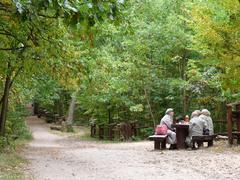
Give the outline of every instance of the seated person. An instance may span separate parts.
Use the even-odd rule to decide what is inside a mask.
[[[189,134],[187,138],[186,137],[186,142],[189,147],[192,147],[192,136],[199,136],[203,135],[203,131],[207,126],[205,121],[198,117],[199,113],[196,111],[194,111],[191,116],[191,118],[189,126]]]
[[[201,112],[200,118],[205,121],[207,125],[206,129],[208,130],[209,134],[209,135],[213,135],[214,134],[214,130],[212,118],[210,117],[211,113],[206,109],[203,109]]]
[[[160,124],[161,125],[166,125],[168,129],[167,132],[168,137],[167,138],[167,143],[171,144],[170,149],[175,149],[176,147],[176,132],[175,134],[173,127],[172,129],[173,120],[174,112],[172,108],[170,108],[166,110],[165,116],[161,119]]]
[[[176,117],[175,122],[177,123],[184,122],[185,119],[184,118],[182,115],[180,115]]]

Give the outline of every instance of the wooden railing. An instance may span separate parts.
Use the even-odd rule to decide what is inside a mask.
[[[118,139],[119,140],[129,140],[131,137],[136,136],[137,136],[137,129],[138,129],[136,120],[135,122],[123,123],[115,124],[117,123],[107,124],[100,124],[102,125],[91,124],[91,137],[97,137],[101,140],[105,139],[110,140]]]
[[[240,137],[240,102],[234,102],[236,103],[231,103],[226,105],[227,111],[227,126],[228,136],[229,144],[233,144],[233,140],[236,139],[239,141]],[[234,131],[233,129],[235,125],[237,130],[238,131]],[[234,110],[235,107],[235,112]]]

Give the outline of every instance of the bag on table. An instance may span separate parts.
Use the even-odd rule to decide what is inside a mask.
[[[166,125],[157,125],[155,131],[155,135],[166,135],[167,133],[168,128],[167,127]]]

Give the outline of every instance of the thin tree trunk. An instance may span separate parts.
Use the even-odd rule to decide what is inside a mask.
[[[181,75],[182,81],[183,79],[186,83],[187,79],[187,75],[186,73],[187,67],[187,62],[188,62],[186,58],[186,50],[183,54],[183,55],[181,63],[182,68],[181,69]],[[184,87],[183,92],[183,112],[185,116],[189,108],[189,98],[188,93]]]
[[[74,114],[76,103],[76,93],[75,91],[72,95],[71,101],[69,107],[68,115],[67,119],[67,123],[68,125],[72,125],[73,124]]]
[[[10,91],[11,88],[15,79],[19,74],[23,68],[23,66],[20,66],[17,70],[15,74],[13,75],[13,71],[10,61],[9,61],[7,65],[7,69],[8,71],[6,75],[6,78],[4,88],[4,92],[2,97],[0,101],[1,108],[0,117],[0,135],[3,136],[5,135],[5,126],[7,117],[8,107],[8,103]],[[13,76],[12,78],[12,74]]]
[[[108,124],[111,124],[112,122],[111,113],[111,109],[109,107],[108,112]]]
[[[150,114],[153,122],[154,128],[156,126],[156,122],[153,114],[151,106],[147,92],[146,88],[145,90],[144,88],[145,97],[149,108]]]
[[[20,72],[23,68],[23,66],[19,67],[12,79],[11,81],[11,75],[8,75],[10,79],[9,92],[11,88],[15,79],[19,74]],[[3,95],[0,100],[0,107],[3,102],[4,96],[4,95]],[[10,70],[11,66],[9,62],[8,66],[8,70]]]
[[[5,125],[7,117],[8,105],[9,91],[10,93],[11,80],[10,75],[7,75],[5,83],[4,92],[4,94],[2,100],[2,104],[0,118],[0,135],[3,136],[5,135]]]
[[[185,88],[183,91],[183,112],[185,116],[188,110],[188,98]]]
[[[3,101],[3,95],[0,100],[0,107]]]

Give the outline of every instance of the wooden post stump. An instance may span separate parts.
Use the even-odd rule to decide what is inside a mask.
[[[104,139],[104,125],[99,125],[99,139],[102,140]]]
[[[96,135],[96,124],[91,124],[91,137],[95,137]]]
[[[227,122],[228,136],[228,140],[230,145],[234,144],[233,143],[232,128],[232,105],[227,105]]]

